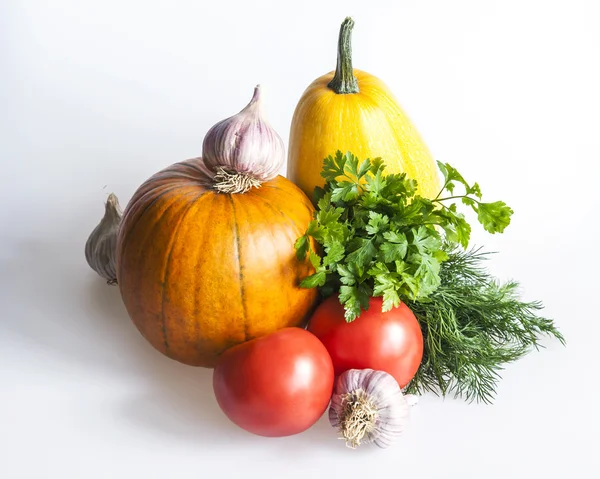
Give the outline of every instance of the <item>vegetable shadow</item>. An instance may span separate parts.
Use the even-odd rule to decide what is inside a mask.
[[[142,336],[128,316],[118,286],[110,285],[90,269],[85,261],[83,246],[86,238],[74,231],[67,231],[62,237],[23,241],[14,244],[9,252],[0,259],[0,267],[8,280],[2,283],[3,296],[11,301],[2,300],[5,317],[0,323],[0,336],[12,346],[27,351],[50,368],[77,381],[97,382],[103,386],[116,383],[119,395],[111,394],[113,404],[105,402],[101,413],[109,415],[121,427],[131,427],[187,444],[224,444],[241,443],[246,447],[261,448],[261,454],[277,456],[292,454],[298,447],[318,444],[323,447],[342,448],[325,415],[314,425],[302,434],[281,438],[264,438],[250,434],[231,423],[218,406],[212,388],[212,369],[187,366],[164,356],[153,348]]]

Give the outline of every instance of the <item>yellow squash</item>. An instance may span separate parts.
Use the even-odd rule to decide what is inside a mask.
[[[418,181],[420,194],[426,197],[435,197],[441,188],[437,166],[423,140],[386,85],[375,76],[352,68],[351,45],[350,40],[354,21],[347,17],[342,24],[339,37],[337,65],[336,71],[317,78],[304,92],[296,108],[291,125],[288,156],[287,177],[297,185],[312,199],[315,186],[324,186],[324,180],[320,175],[325,157],[334,154],[336,150],[350,151],[361,159],[379,157],[383,159],[387,173],[406,172],[409,177]]]

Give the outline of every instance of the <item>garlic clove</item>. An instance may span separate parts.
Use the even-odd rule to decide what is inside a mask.
[[[336,383],[329,410],[329,419],[332,426],[336,428],[348,447],[355,448],[362,444],[372,442],[382,448],[389,447],[403,431],[409,416],[410,407],[396,380],[386,372],[369,369],[352,369],[341,374]]]
[[[85,250],[85,255],[88,265],[97,273],[106,280],[108,284],[117,284],[116,271],[116,246],[118,229],[120,224],[123,213],[119,204],[118,199],[112,192],[108,197],[105,206],[105,213],[99,224],[96,226],[86,241]]]
[[[285,149],[283,140],[263,116],[261,105],[261,87],[257,84],[252,98],[248,105],[237,114],[221,121],[211,127],[205,136],[203,143],[202,158],[208,170],[212,172],[215,182],[215,189],[224,193],[243,193],[254,187],[258,187],[261,183],[275,178],[285,162]]]

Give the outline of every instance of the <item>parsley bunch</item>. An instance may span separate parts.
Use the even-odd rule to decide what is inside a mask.
[[[321,175],[325,178],[325,187],[315,189],[316,212],[304,235],[297,239],[295,246],[298,259],[305,259],[308,254],[316,272],[302,280],[301,286],[307,288],[320,287],[325,297],[339,291],[339,300],[344,305],[346,321],[352,321],[368,308],[370,296],[383,296],[383,310],[388,311],[402,302],[425,299],[440,286],[440,265],[449,258],[447,249],[457,245],[468,248],[471,229],[463,214],[458,211],[456,199],[475,211],[479,222],[488,233],[501,233],[509,224],[513,211],[502,201],[487,203],[481,201],[482,194],[478,183],[469,184],[458,171],[449,164],[437,162],[444,177],[444,186],[433,200],[417,195],[417,182],[404,174],[384,174],[385,165],[380,158],[359,160],[354,154],[337,151],[335,155],[326,157]],[[312,250],[310,237],[320,246],[318,251]],[[459,184],[464,190],[464,194],[455,194],[455,189]]]

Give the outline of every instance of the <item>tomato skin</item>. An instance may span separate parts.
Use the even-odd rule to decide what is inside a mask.
[[[289,327],[230,348],[221,355],[213,374],[213,387],[218,404],[227,417],[238,426],[254,434],[270,437],[278,437],[296,434],[308,429],[321,417],[327,408],[333,391],[334,373],[332,361],[324,345],[310,332],[298,327]]]
[[[384,313],[381,310],[383,301],[381,297],[371,298],[368,311],[363,311],[359,317],[350,323],[345,322],[343,307],[336,296],[330,296],[318,306],[310,320],[307,329],[318,337],[328,350],[333,362],[336,376],[350,369],[363,369],[368,368],[384,371],[392,375],[398,382],[401,387],[405,387],[416,374],[423,356],[423,336],[420,324],[410,309],[403,303],[398,307]]]

